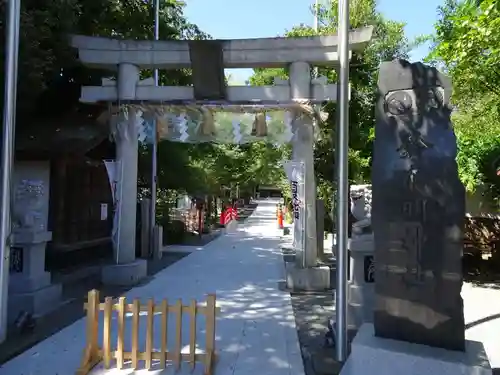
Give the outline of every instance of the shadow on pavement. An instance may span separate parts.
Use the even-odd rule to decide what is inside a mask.
[[[37,319],[34,330],[20,334],[15,332],[11,332],[6,341],[0,345],[0,365],[6,362],[70,325],[84,316],[83,304],[86,300],[87,292],[92,289],[99,289],[103,295],[109,295],[118,296],[130,290],[133,287],[125,287],[107,286],[100,284],[99,275],[92,273],[89,277],[63,285],[63,295],[62,300],[66,302],[52,312]],[[157,273],[188,255],[187,253],[163,253],[162,260],[148,260],[148,278],[141,285],[150,282],[153,276]]]
[[[72,324],[84,316],[83,304],[86,300],[87,292],[92,289],[99,289],[102,295],[119,297],[134,287],[147,286],[153,279],[156,274],[187,256],[190,253],[172,252],[164,252],[161,260],[148,260],[148,277],[138,285],[131,287],[122,287],[102,285],[100,281],[100,265],[94,266],[87,276],[78,278],[71,277],[73,273],[78,272],[78,267],[72,267],[64,270],[61,276],[61,280],[54,280],[63,284],[63,304],[52,312],[37,319],[35,328],[30,331],[21,333],[11,332],[4,343],[0,344],[0,365],[5,363],[42,341]],[[256,209],[257,203],[242,208],[241,221],[245,221]],[[201,242],[197,242],[197,246],[204,246],[220,236],[220,230],[204,237]],[[65,283],[62,279],[69,280]],[[55,279],[59,277],[54,275]]]

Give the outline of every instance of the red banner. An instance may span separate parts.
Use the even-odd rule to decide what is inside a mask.
[[[226,210],[221,213],[220,222],[221,225],[227,225],[230,221],[239,219],[238,218],[238,215],[237,210],[233,207],[228,207]]]

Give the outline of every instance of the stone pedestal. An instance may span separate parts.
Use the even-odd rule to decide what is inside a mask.
[[[373,316],[375,292],[374,265],[374,243],[372,234],[358,238],[349,239],[348,248],[349,257],[348,266],[349,275],[348,288],[348,312],[347,316],[348,330],[348,339],[352,339],[360,326],[365,323],[373,322]],[[332,338],[331,344],[334,345],[333,341],[336,334],[335,314],[329,321],[329,328],[330,332],[326,335]]]
[[[147,260],[143,259],[136,259],[135,261],[127,263],[108,265],[102,268],[101,275],[102,283],[106,285],[127,286],[132,286],[137,284],[147,276]]]
[[[340,374],[347,375],[381,374],[388,375],[472,375],[492,375],[492,370],[490,366],[482,343],[474,341],[466,340],[464,352],[458,351],[453,351],[389,339],[380,338],[375,336],[373,324],[364,324],[360,328],[351,345],[351,353]]]
[[[285,262],[286,278],[286,285],[288,289],[299,291],[322,291],[331,289],[331,269],[327,266],[321,266],[302,268],[293,262]]]
[[[237,231],[238,224],[236,220],[231,220],[225,225],[224,232],[225,234],[229,234],[234,233]]]
[[[34,233],[32,232],[18,232],[14,234],[14,245],[11,250],[8,309],[8,323],[12,324],[21,312],[32,313],[34,317],[42,315],[56,308],[60,303],[62,291],[62,286],[59,284],[51,284],[51,277],[50,273],[45,271],[45,249],[47,242],[51,240],[52,236],[51,232],[43,232]]]
[[[353,238],[349,240],[350,260],[350,279],[348,285],[348,317],[350,325],[356,328],[360,327],[362,323],[373,322],[374,292],[375,294],[374,263],[374,243],[372,235],[365,238]]]

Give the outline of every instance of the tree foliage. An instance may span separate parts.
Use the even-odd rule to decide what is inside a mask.
[[[453,79],[453,103],[456,109],[453,118],[459,144],[459,154],[457,159],[462,180],[470,192],[480,189],[491,194],[493,198],[498,198],[500,191],[500,185],[496,170],[500,164],[500,39],[498,31],[500,24],[500,3],[494,0],[470,1],[447,0],[443,6],[439,8],[439,19],[435,26],[432,49],[427,60],[443,68]]]
[[[79,104],[80,88],[84,85],[99,85],[102,77],[111,76],[113,72],[85,68],[78,63],[76,52],[70,45],[69,35],[76,34],[138,40],[153,39],[153,9],[151,0],[22,0],[22,5],[19,66],[18,109],[18,128],[29,122],[43,118],[57,119],[68,113],[82,112],[88,115],[96,115],[107,108]],[[259,143],[239,146],[234,145],[182,144],[164,141],[159,143],[158,170],[158,180],[160,189],[184,191],[194,194],[220,194],[222,186],[239,186],[241,191],[250,191],[259,184],[271,183],[281,172],[279,162],[282,158],[282,151],[273,146]],[[160,4],[160,39],[202,39],[210,37],[183,16],[184,2],[176,0],[162,0]],[[143,188],[151,184],[151,148],[142,146],[139,158],[139,183]],[[186,70],[173,71],[160,71],[160,84],[190,85],[190,73]],[[4,70],[5,23],[0,23],[1,38],[0,44],[1,62],[0,69]],[[5,20],[5,1],[0,6],[0,17]],[[152,75],[151,71],[142,71],[143,78]]]
[[[80,114],[84,119],[87,115],[91,119],[107,109],[98,105],[84,105],[79,102],[81,85],[100,85],[101,78],[112,76],[113,72],[86,68],[78,63],[76,51],[70,46],[70,35],[76,34],[140,40],[153,38],[153,11],[152,2],[135,0],[23,0],[21,13],[17,117],[17,129],[21,130],[26,125],[44,120],[59,121],[69,114]],[[197,170],[191,167],[190,146],[162,142],[159,147],[159,174],[160,186],[184,190],[188,187],[193,186],[198,179]],[[183,15],[183,2],[175,0],[162,0],[160,4],[160,39],[197,39],[209,37],[195,25],[189,23]],[[142,147],[139,159],[139,177],[141,185],[149,184],[151,172],[151,155],[148,147]],[[160,83],[165,84],[178,84],[185,85],[190,83],[189,72],[182,70],[177,71],[160,71]],[[0,24],[0,69],[4,70],[5,22]],[[0,2],[0,18],[5,19],[6,3]],[[153,72],[143,71],[143,77],[150,76]],[[3,84],[3,74],[0,74],[0,84]]]
[[[85,68],[78,64],[76,52],[70,45],[69,36],[73,34],[135,39],[153,39],[153,10],[151,2],[137,0],[22,0],[21,5],[20,48],[19,55],[18,118],[20,123],[43,117],[56,117],[68,112],[85,109],[79,104],[80,88],[83,85],[99,84],[102,77],[112,73]],[[183,15],[183,3],[176,0],[162,0],[160,4],[160,21],[161,39],[201,38],[207,37],[196,26],[189,23]],[[0,24],[0,69],[4,70],[5,22]],[[187,72],[169,72],[168,78],[170,82],[186,81]],[[5,19],[6,2],[0,2],[0,18]],[[2,74],[0,83],[4,84]],[[164,82],[167,76],[162,74]]]
[[[399,58],[408,58],[408,52],[418,43],[410,43],[404,35],[404,23],[389,20],[376,10],[376,0],[360,0],[351,3],[350,18],[351,29],[370,25],[374,26],[374,36],[373,40],[364,52],[353,52],[350,71],[351,95],[349,118],[349,177],[352,182],[362,182],[370,180],[372,174],[370,170],[374,132],[375,99],[378,68],[379,62]],[[331,209],[334,186],[335,167],[336,109],[336,104],[329,104],[324,109],[330,114],[325,124],[320,124],[319,139],[315,145],[315,169],[319,196],[326,201]],[[323,6],[319,9],[319,32],[306,25],[297,25],[284,34],[288,37],[298,36],[325,35],[337,33],[338,19],[338,1],[334,0],[327,7]],[[250,78],[250,83],[256,85],[273,84],[273,77],[288,78],[287,71],[283,69],[256,69],[254,75]],[[335,69],[320,67],[317,73],[327,77],[329,82],[333,83],[337,81],[337,75]]]
[[[436,24],[433,50],[427,59],[440,62],[453,77],[455,99],[458,103],[461,99],[479,94],[491,94],[500,95],[500,88],[496,85],[500,80],[500,36],[497,31],[500,26],[500,4],[494,0],[484,0],[479,4],[475,1],[467,1],[447,0],[444,6],[439,8],[439,19]]]
[[[435,27],[431,52],[427,60],[436,65],[452,77],[454,88],[452,100],[455,108],[453,119],[459,143],[458,163],[460,176],[468,191],[472,192],[479,188],[485,189],[498,198],[500,191],[500,182],[496,172],[500,165],[500,69],[500,35],[497,30],[500,24],[500,3],[495,0],[446,0],[444,5],[438,9],[438,20]],[[376,10],[376,0],[359,0],[351,3],[350,23],[352,28],[374,25],[374,37],[367,49],[360,53],[354,53],[351,62],[350,78],[351,84],[349,156],[350,181],[357,182],[369,180],[370,176],[374,121],[374,108],[378,65],[382,62],[398,58],[407,58],[410,51],[427,39],[421,36],[410,42],[405,36],[403,23],[387,19]],[[335,164],[335,105],[329,105],[325,108],[329,113],[329,119],[320,129],[321,136],[315,147],[315,165],[320,195],[326,198],[331,196]],[[319,8],[319,34],[330,34],[336,32],[338,21],[337,0]],[[288,73],[283,69],[256,69],[249,83],[259,85],[272,84],[273,77],[286,78]],[[304,25],[299,25],[286,32],[286,36],[316,35],[315,29]],[[319,68],[319,74],[327,76],[330,82],[336,82],[336,72],[332,69]]]

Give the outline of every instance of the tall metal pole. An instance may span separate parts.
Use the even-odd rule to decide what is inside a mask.
[[[319,8],[319,0],[316,0],[315,3],[315,10],[314,25],[314,29],[317,33],[318,29],[318,24],[319,20],[318,19],[319,11],[318,6]]]
[[[339,0],[338,9],[339,63],[339,95],[337,108],[339,112],[338,135],[338,150],[337,213],[338,220],[337,233],[337,278],[336,301],[336,359],[341,362],[345,361],[347,356],[347,282],[348,254],[347,250],[348,244],[348,176],[349,102],[349,0]]]
[[[153,119],[152,128],[152,163],[151,186],[151,198],[150,221],[150,254],[154,255],[154,238],[156,219],[157,184],[157,163],[158,151],[157,128],[157,124],[156,119]],[[160,0],[154,0],[154,39],[159,41],[159,6]],[[158,69],[154,69],[154,82],[157,87],[159,84],[159,73]]]
[[[318,34],[319,28],[319,0],[316,0],[315,3],[314,29],[316,33],[317,34]],[[314,76],[317,78],[319,74],[318,69],[316,66],[314,69]]]
[[[9,0],[7,6],[5,64],[5,73],[3,127],[2,138],[2,153],[0,193],[0,342],[4,342],[7,335],[7,316],[9,269],[11,238],[11,187],[13,160],[13,151],[15,127],[15,119],[17,76],[18,53],[20,18],[20,0]]]
[[[159,10],[160,0],[154,0],[154,15],[155,13],[154,20],[154,38],[156,41],[159,40]],[[154,74],[155,85],[158,86],[159,82],[159,74],[158,69],[155,69]]]
[[[16,8],[15,12],[16,16],[14,24],[20,25],[15,28],[15,50],[14,54],[15,58],[15,70],[14,75],[15,79],[13,89],[14,104],[13,104],[14,124],[15,125],[17,106],[17,91],[18,69],[18,63],[20,36],[20,26],[21,4],[21,0],[16,1]],[[15,146],[14,142],[15,134],[15,129],[13,135],[12,140],[12,151],[14,154]]]

